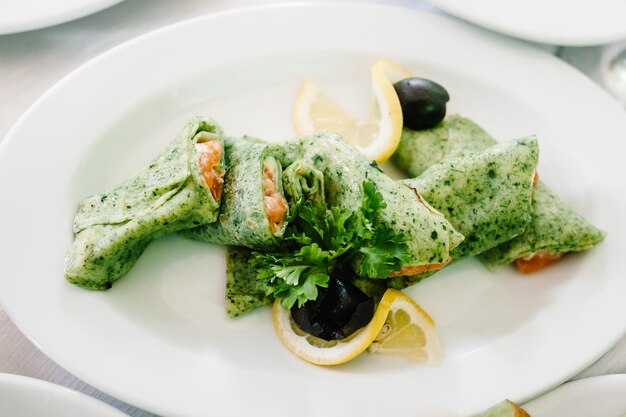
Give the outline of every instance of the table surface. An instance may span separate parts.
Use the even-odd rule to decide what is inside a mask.
[[[25,33],[0,36],[0,141],[24,111],[45,91],[68,73],[90,59],[118,44],[163,26],[203,14],[243,7],[258,6],[269,2],[265,0],[127,0],[115,6],[90,16],[58,26]],[[101,392],[75,377],[53,362],[33,345],[14,325],[0,306],[0,371],[33,377],[59,384],[90,395],[114,406],[132,416],[145,417],[154,415],[124,403]],[[596,362],[572,379],[608,374],[626,373],[626,335],[617,345]],[[369,3],[384,3],[441,14],[442,12],[422,0],[368,0]],[[533,45],[556,54],[557,47],[535,44]],[[288,3],[288,0],[274,0],[270,3]]]

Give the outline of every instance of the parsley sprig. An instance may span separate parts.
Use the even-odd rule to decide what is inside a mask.
[[[356,272],[359,276],[371,278],[386,278],[390,272],[399,270],[408,257],[408,250],[405,236],[377,221],[380,213],[386,206],[382,195],[371,181],[364,181],[361,187],[362,201],[360,208],[355,211],[351,211],[335,207],[328,208],[324,202],[299,201],[291,207],[291,213],[281,249],[272,253],[254,253],[252,261],[258,272],[258,279],[262,280],[267,288],[266,293],[280,300],[283,307],[290,308],[297,302],[300,307],[309,300],[317,299],[318,287],[327,287],[330,275],[334,273],[343,272],[358,259]]]

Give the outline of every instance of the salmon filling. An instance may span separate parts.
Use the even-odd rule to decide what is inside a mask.
[[[531,273],[536,272],[548,266],[554,262],[562,257],[563,253],[552,253],[548,251],[540,251],[530,255],[516,260],[516,265],[520,272],[525,273]]]
[[[216,202],[220,199],[222,188],[224,171],[219,166],[222,148],[220,141],[212,140],[195,144],[195,148],[198,155],[198,161],[199,167],[206,184]]]
[[[406,266],[402,267],[399,271],[396,271],[389,273],[388,277],[405,276],[411,276],[425,272],[430,271],[437,270],[442,268],[448,263],[438,263],[434,264],[430,264],[411,266]]]
[[[270,229],[273,234],[278,232],[280,229],[287,211],[287,204],[283,196],[278,192],[274,172],[268,165],[265,165],[263,172],[264,207],[270,225]]]

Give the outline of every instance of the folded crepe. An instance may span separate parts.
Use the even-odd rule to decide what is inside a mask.
[[[225,138],[226,173],[222,201],[217,222],[197,227],[183,232],[184,236],[202,241],[224,245],[239,246],[262,250],[274,248],[280,241],[287,225],[285,218],[288,212],[288,207],[283,190],[283,177],[281,163],[275,158],[272,148],[260,141],[235,138]]]
[[[433,165],[417,178],[400,181],[405,185],[416,190],[434,207],[446,217],[457,230],[465,236],[465,240],[451,252],[454,260],[479,254],[509,240],[523,232],[531,221],[532,207],[533,185],[539,150],[536,137],[532,136],[495,145],[483,151],[441,161]]]
[[[450,252],[464,239],[441,214],[427,204],[416,191],[393,180],[381,171],[375,162],[366,159],[358,150],[342,141],[339,136],[331,132],[319,132],[311,136],[298,139],[276,146],[278,159],[286,166],[301,161],[311,165],[323,173],[326,201],[329,207],[336,206],[353,212],[360,208],[362,197],[361,186],[365,180],[371,181],[382,195],[387,205],[381,212],[378,221],[406,237],[409,253],[409,259],[396,274],[413,275],[426,270],[440,268],[450,261]],[[357,270],[361,260],[357,259],[353,267]]]
[[[486,150],[438,162],[417,178],[401,181],[401,183],[414,190],[447,218],[455,229],[465,236],[465,240],[449,253],[454,261],[483,252],[509,240],[523,231],[531,221],[533,185],[538,155],[538,145],[535,137],[528,137],[492,146]],[[271,302],[259,286],[254,272],[247,267],[250,254],[237,251],[227,255],[227,311],[233,316]],[[412,276],[393,277],[386,280],[359,278],[354,279],[353,283],[370,296],[380,297],[388,287],[405,288],[431,275],[437,271],[429,271]],[[241,260],[243,265],[237,265],[234,260]]]
[[[226,253],[226,286],[225,301],[227,314],[233,318],[261,306],[267,305],[274,301],[274,297],[266,295],[266,287],[263,281],[257,279],[257,272],[251,262],[253,250],[247,248],[230,246]],[[325,202],[323,174],[308,163],[301,161],[296,161],[283,170],[282,178],[284,193],[290,205],[300,200],[306,201]]]
[[[454,261],[482,253],[512,239],[524,231],[531,222],[533,207],[532,202],[535,171],[538,159],[538,142],[533,136],[495,145],[481,152],[475,152],[437,162],[416,178],[400,181],[404,184],[418,191],[432,206],[445,215],[455,229],[465,236],[465,240],[450,253]],[[391,279],[388,286],[401,289],[413,284],[431,274],[421,274],[413,277],[399,277]]]
[[[310,164],[301,160],[297,160],[286,168],[283,172],[283,186],[290,205],[300,200],[325,203],[324,184],[324,176],[322,172]]]
[[[488,266],[510,263],[515,260],[531,260],[536,256],[548,255],[555,258],[567,252],[587,250],[603,240],[605,233],[599,230],[570,208],[546,186],[540,183],[533,194],[533,219],[524,232],[511,240],[480,255],[481,260]],[[497,142],[479,126],[467,118],[452,116],[432,129],[421,131],[404,130],[399,147],[393,157],[393,161],[410,176],[418,176],[431,166],[439,161],[486,149]]]
[[[71,282],[85,288],[101,290],[110,288],[113,283],[129,271],[151,241],[168,233],[212,222],[217,219],[221,195],[221,183],[224,170],[221,128],[211,120],[202,118],[193,118],[178,134],[165,150],[144,169],[133,177],[109,191],[86,198],[79,205],[73,227],[75,239],[66,256],[65,263],[65,276]]]
[[[481,254],[480,259],[487,265],[491,267],[516,261],[521,262],[535,254],[547,253],[555,255],[572,252],[587,250],[603,240],[605,233],[592,225],[581,216],[575,212],[561,199],[550,191],[541,181],[534,192],[533,211],[532,221],[524,233],[513,239]]]
[[[407,128],[403,128],[400,144],[390,159],[397,166],[402,169],[407,176],[411,178],[417,177],[434,164],[440,161],[474,152],[480,152],[498,143],[479,126],[469,119],[454,115],[430,129],[416,131]]]

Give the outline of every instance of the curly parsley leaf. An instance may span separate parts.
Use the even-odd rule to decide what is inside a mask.
[[[380,211],[387,207],[384,199],[371,181],[364,181],[362,185],[362,203],[358,210],[351,211],[336,207],[328,209],[324,203],[301,200],[292,205],[290,223],[286,231],[281,251],[273,253],[254,253],[252,260],[253,264],[258,270],[258,278],[266,284],[267,295],[273,295],[286,308],[290,308],[297,303],[301,307],[306,301],[317,299],[318,287],[327,287],[330,275],[334,271],[342,270],[359,256],[358,275],[373,278],[386,278],[390,272],[399,270],[408,257],[408,250],[405,236],[384,225],[377,222]]]
[[[377,232],[372,242],[367,245],[361,247],[359,251],[363,256],[363,260],[359,267],[358,275],[370,278],[385,278],[392,272],[400,270],[403,264],[408,261],[408,253],[404,239],[390,228],[382,226],[378,228]]]

